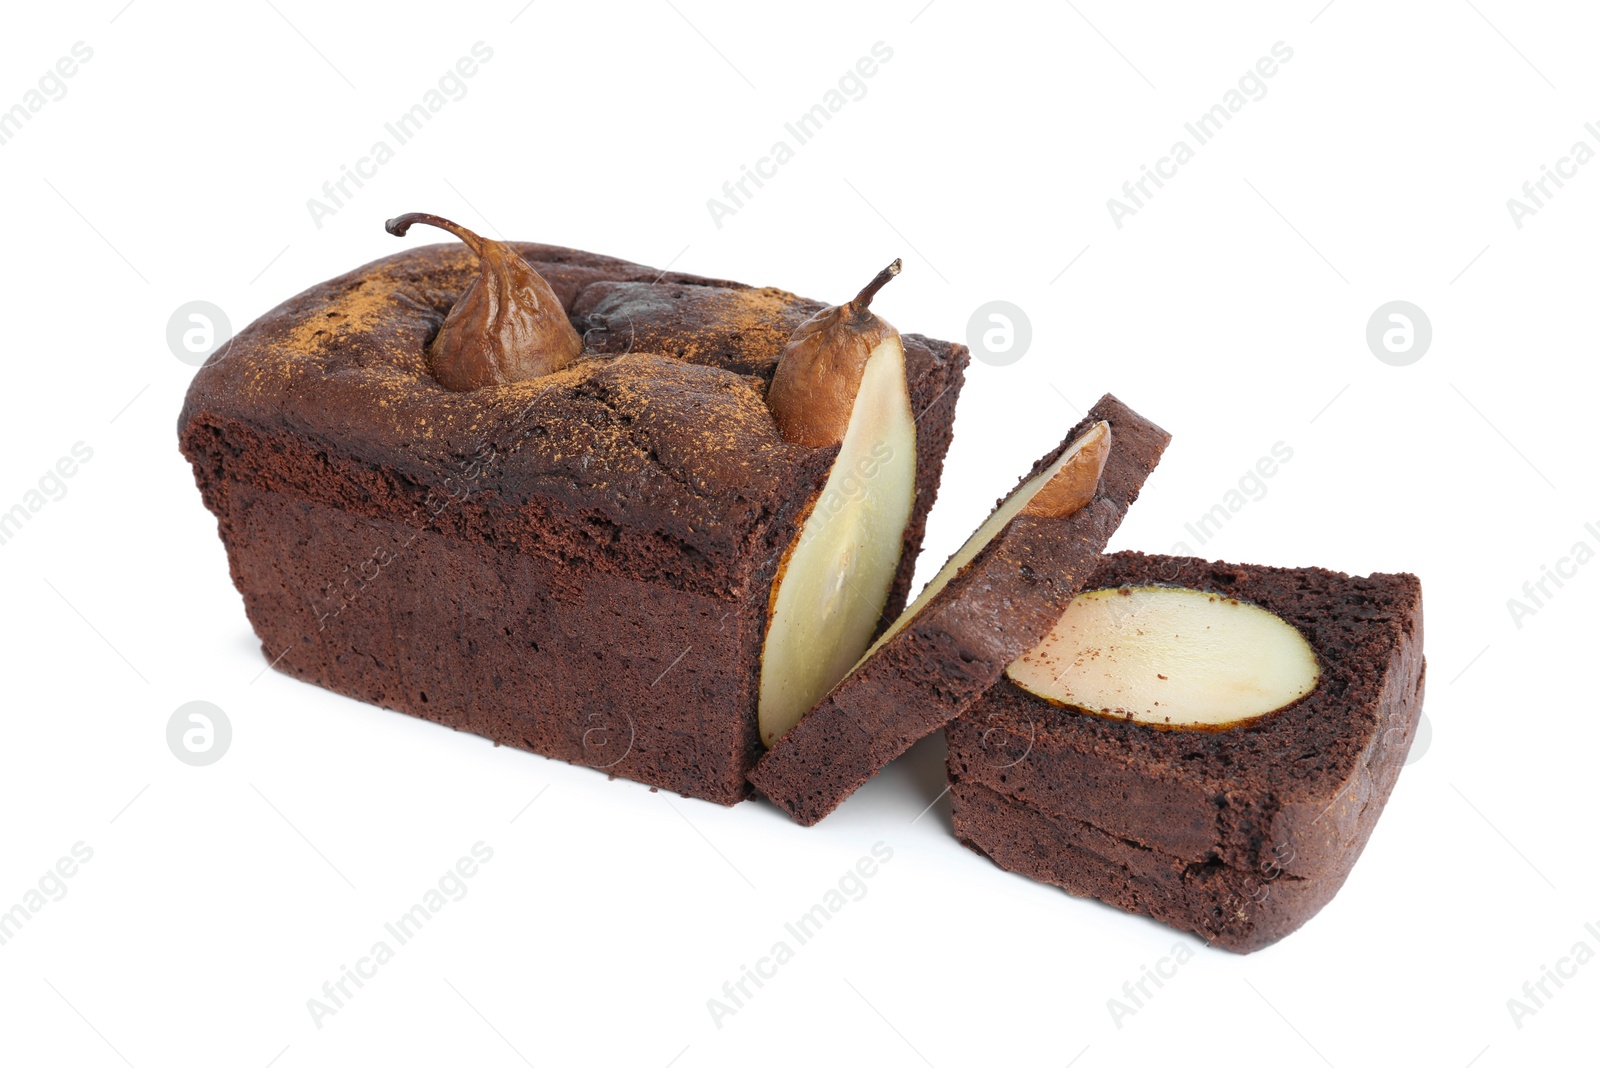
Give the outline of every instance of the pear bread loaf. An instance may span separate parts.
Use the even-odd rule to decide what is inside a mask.
[[[490,242],[428,215],[391,221],[393,234],[415,220],[446,227],[467,242],[413,247],[312,287],[262,316],[207,362],[192,381],[179,420],[180,445],[221,534],[232,578],[268,662],[281,672],[355,698],[515,746],[698,798],[732,805],[750,793],[746,775],[764,749],[756,723],[759,679],[773,583],[840,450],[794,443],[783,438],[764,397],[791,334],[825,306],[784,291],[660,270],[598,254],[539,244]],[[912,334],[900,339],[915,442],[904,528],[894,536],[881,611],[890,619],[903,605],[939,480],[968,356],[965,347]],[[538,360],[522,359],[531,336]]]

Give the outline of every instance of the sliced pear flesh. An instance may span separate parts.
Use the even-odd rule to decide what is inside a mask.
[[[1000,504],[861,658],[862,663],[899,632],[1019,514],[1062,516],[1071,514],[1092,500],[1110,450],[1111,430],[1109,422],[1099,421],[1073,441],[1051,465],[1018,488]]]
[[[790,549],[776,581],[763,653],[757,721],[763,742],[770,746],[825,696],[855,664],[878,625],[898,566],[915,496],[916,470],[916,432],[906,385],[904,352],[898,335],[892,333],[877,343],[867,360],[839,451],[824,487]]]
[[[1317,657],[1300,631],[1260,606],[1206,591],[1163,585],[1094,590],[1076,596],[1049,634],[1035,648],[1012,663],[1006,673],[1018,686],[1048,701],[1091,713],[1167,728],[1218,730],[1237,726],[1291,705],[1316,688],[1321,673]]]

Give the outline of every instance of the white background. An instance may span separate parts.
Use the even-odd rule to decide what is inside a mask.
[[[1586,166],[1518,229],[1505,204],[1600,120],[1594,13],[1579,6],[1474,2],[1188,5],[896,3],[714,4],[707,0],[354,5],[112,1],[10,8],[0,40],[0,106],[11,106],[78,40],[94,57],[0,152],[6,215],[3,511],[81,440],[94,456],[0,553],[5,660],[0,909],[15,903],[80,840],[94,856],[0,953],[0,1060],[83,1065],[542,1064],[1115,1064],[1204,1063],[1500,1065],[1591,1060],[1600,963],[1586,965],[1518,1028],[1506,1003],[1600,924],[1594,837],[1596,563],[1584,567],[1518,627],[1506,604],[1600,522],[1591,437],[1599,165]],[[951,837],[943,785],[941,742],[924,742],[816,829],[800,830],[760,801],[726,809],[656,792],[347,700],[267,671],[174,435],[191,368],[167,349],[166,320],[185,301],[214,301],[240,326],[305,286],[401,248],[380,221],[403,210],[432,210],[501,236],[564,244],[839,300],[897,253],[908,265],[877,305],[901,329],[962,340],[975,307],[1008,299],[1032,318],[1033,345],[1014,366],[972,365],[920,576],[927,577],[1013,481],[1100,393],[1111,390],[1173,431],[1174,444],[1113,544],[1250,562],[1418,572],[1426,590],[1431,742],[1405,771],[1366,852],[1340,895],[1297,935],[1245,959],[998,870]],[[495,853],[456,901],[319,1030],[306,1005],[480,839]],[[880,840],[894,857],[815,940],[719,1029],[705,1004]],[[880,40],[894,55],[825,129],[719,229],[705,205]],[[1105,204],[1281,40],[1294,57],[1140,212],[1115,227]],[[320,229],[305,206],[480,39],[494,59]],[[224,708],[235,737],[220,763],[193,769],[167,751],[167,718],[196,698]],[[1432,318],[1433,346],[1410,367],[1381,364],[1364,341],[1368,316],[1398,298]],[[1204,547],[1184,531],[1280,440],[1294,458]],[[1106,1003],[1182,940],[1197,952],[1142,1010],[1114,1025]]]

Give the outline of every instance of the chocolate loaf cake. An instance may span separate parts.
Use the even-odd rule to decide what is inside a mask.
[[[1002,867],[1170,924],[1232,951],[1251,952],[1298,928],[1334,896],[1361,852],[1399,774],[1420,717],[1424,676],[1422,602],[1419,581],[1406,573],[1355,577],[1316,568],[1284,569],[1130,553],[1108,555],[1086,589],[1177,586],[1266,608],[1304,637],[1321,669],[1315,688],[1292,705],[1229,728],[1177,729],[1057,705],[1003,678],[946,730],[954,827],[961,840]]]
[[[836,450],[786,443],[762,400],[787,337],[823,305],[788,293],[677,273],[550,245],[511,245],[547,282],[585,346],[572,365],[532,380],[454,393],[429,376],[428,347],[479,268],[463,245],[419,246],[311,288],[255,321],[197,373],[179,419],[180,444],[226,546],[231,574],[268,661],[280,671],[356,698],[529,750],[726,805],[748,795],[746,775],[763,749],[756,723],[757,684],[771,583]],[[968,354],[962,346],[906,334],[906,378],[916,423],[916,494],[885,616],[902,607],[939,480]]]
[[[819,704],[769,750],[750,775],[762,793],[804,826],[817,823],[891,760],[953,718],[988,689],[1009,663],[1040,639],[1095,570],[1101,554],[1169,442],[1167,433],[1107,394],[1057,448],[1040,460],[915,602],[906,615]],[[1007,519],[1007,507],[1098,428],[1105,430],[1107,446],[1079,499],[1063,512],[1042,512],[1030,503]],[[1033,493],[1045,498],[1059,482],[1054,477]]]

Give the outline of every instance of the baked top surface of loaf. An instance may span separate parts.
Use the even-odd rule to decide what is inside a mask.
[[[659,270],[596,254],[536,244],[512,245],[547,280],[589,345],[573,366],[539,379],[464,393],[448,391],[429,375],[426,348],[450,308],[477,274],[477,258],[462,244],[440,244],[409,249],[312,287],[261,316],[202,368],[190,388],[180,420],[180,433],[199,422],[239,421],[265,432],[294,434],[339,459],[388,468],[414,484],[434,487],[471,478],[473,490],[514,509],[535,494],[622,524],[645,524],[692,549],[727,553],[770,519],[773,504],[825,473],[833,452],[788,444],[780,438],[763,396],[787,333],[822,305],[781,291]],[[911,335],[907,337],[908,375],[924,374],[959,355],[950,346]]]

